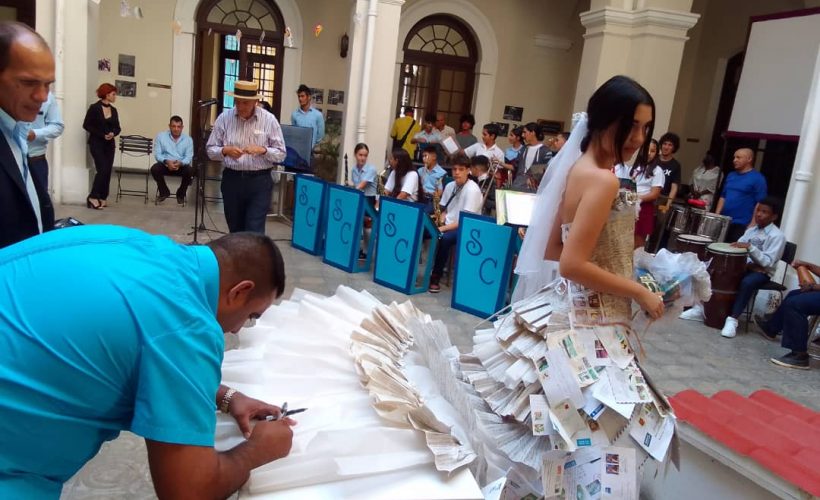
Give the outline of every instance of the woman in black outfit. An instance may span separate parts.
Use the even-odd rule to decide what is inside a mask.
[[[100,100],[89,107],[84,120],[83,127],[89,134],[88,144],[90,152],[95,164],[96,173],[90,194],[87,199],[87,208],[100,209],[106,206],[115,153],[115,138],[121,131],[116,108],[111,105],[116,99],[117,90],[114,86],[108,83],[101,84],[96,92]]]

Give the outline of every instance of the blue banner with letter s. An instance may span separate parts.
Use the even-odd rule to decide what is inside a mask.
[[[500,225],[492,218],[465,212],[461,212],[459,220],[458,235],[458,243],[456,247],[455,270],[451,307],[482,317],[488,317],[505,306],[512,270],[512,260],[515,252],[517,236],[512,226]]]
[[[294,194],[294,212],[291,243],[293,247],[314,255],[321,253],[323,241],[325,217],[324,203],[327,190],[327,183],[317,178],[303,175],[295,175]]]
[[[423,211],[423,205],[381,196],[378,224],[378,238],[376,244],[376,261],[374,271],[374,282],[408,294],[420,293],[427,290],[433,258],[428,258],[421,282],[421,286],[416,286],[422,238],[425,231],[431,235],[429,250],[429,256],[434,256],[438,245],[438,231]]]

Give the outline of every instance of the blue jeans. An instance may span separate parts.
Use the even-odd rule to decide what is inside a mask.
[[[450,231],[444,232],[439,242],[431,275],[438,277],[442,276],[443,270],[449,259],[450,253],[457,242],[458,229]],[[453,271],[451,268],[450,272],[452,276]]]
[[[225,217],[230,233],[245,231],[255,232],[264,234],[266,217],[270,207],[272,196],[273,182],[270,170],[246,172],[225,168],[222,173],[221,191],[223,199]]]
[[[806,352],[808,341],[808,316],[820,314],[820,291],[803,292],[798,289],[790,292],[767,323],[771,330],[783,333],[781,344],[784,348],[799,352]]]
[[[742,280],[730,314],[733,318],[737,319],[743,312],[754,294],[758,290],[770,280],[768,274],[752,271],[746,273]]]

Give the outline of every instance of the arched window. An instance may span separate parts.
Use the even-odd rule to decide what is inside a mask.
[[[196,81],[199,87],[195,89],[195,100],[215,96],[219,98],[218,111],[234,106],[233,98],[224,94],[232,90],[236,79],[252,80],[258,82],[261,92],[272,106],[275,114],[279,117],[281,106],[281,75],[284,50],[284,19],[273,0],[203,0],[197,9],[197,26],[198,30],[197,49],[198,59]]]
[[[403,45],[404,55],[399,82],[399,89],[396,114],[405,106],[411,106],[416,109],[416,119],[421,119],[425,113],[444,112],[447,124],[458,130],[460,114],[471,112],[476,66],[478,58],[477,47],[473,34],[462,22],[452,16],[436,15],[420,20],[409,32]]]

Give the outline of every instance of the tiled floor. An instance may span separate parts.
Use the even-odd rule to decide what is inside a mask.
[[[724,389],[730,389],[746,395],[760,388],[770,389],[816,410],[820,410],[820,363],[815,362],[809,372],[776,367],[767,360],[784,352],[777,344],[768,342],[754,332],[754,325],[748,334],[742,333],[732,340],[722,338],[718,331],[694,322],[673,320],[667,330],[642,335],[646,356],[641,364],[662,391],[671,394],[687,388],[693,388],[708,395]],[[451,309],[449,289],[445,286],[440,294],[421,294],[409,297],[373,283],[371,273],[350,274],[323,264],[319,258],[292,248],[289,243],[290,227],[270,220],[266,233],[278,241],[285,260],[288,277],[285,297],[296,287],[324,294],[331,294],[339,284],[359,289],[366,289],[385,302],[411,299],[426,312],[446,323],[453,343],[463,350],[470,350],[472,331],[480,319]],[[125,432],[120,438],[104,446],[99,455],[78,473],[64,488],[64,498],[75,499],[108,498],[153,498],[153,492],[142,440]],[[145,204],[139,198],[127,198],[115,204],[112,198],[109,208],[100,211],[90,210],[80,206],[57,206],[58,217],[72,216],[86,223],[117,224],[140,228],[152,233],[165,234],[181,242],[192,242],[190,231],[194,218],[194,206],[179,207],[172,198],[161,205]],[[207,228],[226,230],[223,216],[216,205],[209,205],[205,218]],[[198,234],[200,243],[218,235],[209,231]]]

